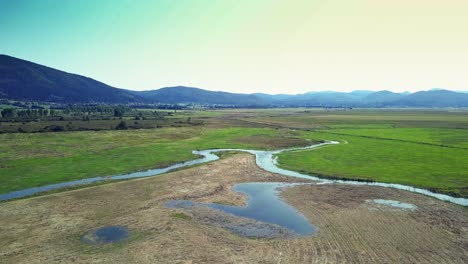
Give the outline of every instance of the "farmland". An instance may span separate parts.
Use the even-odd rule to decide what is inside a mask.
[[[338,140],[345,144],[312,151],[282,153],[279,159],[281,166],[293,170],[313,174],[343,178],[371,180],[409,185],[457,196],[467,197],[468,180],[466,162],[468,158],[468,113],[463,111],[409,110],[359,110],[335,111],[316,109],[267,109],[255,110],[179,111],[180,119],[190,118],[204,125],[177,127],[172,126],[153,129],[53,132],[47,133],[11,133],[1,134],[0,157],[0,193],[49,184],[90,177],[110,175],[166,166],[179,162],[197,158],[190,152],[195,149],[226,148],[276,149],[312,144],[310,140]]]
[[[197,158],[190,152],[195,149],[218,148],[283,148],[286,141],[290,146],[305,145],[307,141],[295,138],[293,133],[281,130],[254,128],[247,129],[235,128],[216,129],[216,130],[197,128],[167,128],[169,129],[114,131],[49,133],[27,134],[20,133],[0,135],[2,141],[1,162],[1,192],[5,192],[54,183],[97,176],[103,176],[166,166],[179,162]],[[267,139],[254,140],[260,137]]]
[[[181,169],[155,177],[115,182],[107,181],[0,203],[0,263],[49,263],[71,261],[82,263],[197,263],[201,262],[220,263],[320,263],[353,262],[376,263],[466,263],[467,224],[468,211],[465,207],[406,191],[373,186],[358,186],[342,184],[316,184],[312,181],[268,172],[257,166],[253,155],[232,151],[220,153],[221,160]],[[281,109],[243,110],[238,109],[197,112],[180,112],[178,118],[185,119],[189,116],[201,126],[170,124],[166,127],[143,129],[25,133],[0,133],[0,193],[54,183],[161,167],[197,158],[191,150],[217,148],[238,148],[270,150],[309,145],[325,140],[337,140],[340,144],[314,149],[279,153],[278,160],[280,167],[312,175],[327,177],[396,183],[423,188],[459,197],[467,197],[468,113],[430,110],[357,110],[335,111],[320,109]],[[281,189],[280,196],[305,217],[318,230],[307,237],[247,238],[229,230],[252,225],[261,228],[268,224],[199,207],[174,209],[164,206],[168,201],[187,200],[202,204],[221,204],[229,206],[247,205],[247,197],[233,189],[236,184],[246,182],[292,182],[303,184]],[[128,229],[129,237],[117,243],[88,244],[83,241],[94,229],[107,226],[118,226]],[[415,207],[410,210],[374,203],[381,199],[405,203]]]
[[[339,262],[390,263],[466,263],[467,221],[468,213],[466,208],[405,191],[369,186],[334,185],[306,185],[285,189],[282,193],[283,198],[303,214],[319,230],[311,236],[291,239],[253,239],[242,237],[203,221],[195,212],[165,208],[164,202],[175,199],[189,199],[202,203],[245,204],[246,197],[231,190],[234,184],[244,182],[277,182],[304,181],[263,171],[256,166],[253,156],[246,154],[237,154],[215,162],[159,176],[86,188],[39,197],[8,202],[0,204],[0,259],[6,263],[55,263],[73,261],[79,263],[237,263],[335,263]],[[81,242],[80,238],[91,230],[108,225],[124,226],[130,230],[130,237],[122,243],[90,245]],[[395,209],[370,203],[374,199],[391,199],[413,204],[418,208],[413,211]]]

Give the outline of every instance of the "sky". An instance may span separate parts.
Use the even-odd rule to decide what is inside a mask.
[[[69,72],[87,76],[116,87],[134,90],[147,90],[180,85],[240,93],[249,93],[292,94],[326,90],[343,91],[368,90],[414,91],[442,88],[453,90],[468,90],[468,1],[463,0],[283,0],[76,0],[0,0],[0,53],[31,61]]]

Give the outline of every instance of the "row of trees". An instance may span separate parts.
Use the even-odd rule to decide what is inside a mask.
[[[82,106],[67,106],[64,110],[50,109],[25,109],[7,108],[0,111],[0,117],[7,118],[37,118],[50,116],[63,115],[61,114],[70,115],[82,115],[103,114],[112,115],[116,117],[122,117],[126,113],[130,112],[131,110],[128,106],[96,105],[84,105]]]
[[[52,109],[51,110],[45,109],[28,109],[24,110],[22,109],[6,108],[1,111],[1,117],[6,118],[13,118],[17,117],[22,118],[36,118],[50,116],[55,116],[57,113],[57,111]]]
[[[97,105],[68,105],[68,106],[64,108],[63,113],[66,114],[82,114],[86,115],[93,114],[104,114],[113,115],[117,117],[120,117],[131,110],[128,106],[120,105],[114,106],[116,105],[103,105],[99,104]]]
[[[35,109],[43,109],[46,108],[41,105],[43,104],[39,102],[25,101],[11,101],[7,99],[0,99],[0,104],[5,105],[10,105],[18,108]]]
[[[63,108],[58,108],[51,105],[49,109],[33,108],[24,109],[18,108],[8,108],[1,110],[0,108],[0,117],[11,119],[15,118],[22,119],[27,119],[47,117],[55,117],[76,116],[82,117],[87,119],[91,116],[105,116],[107,117],[112,116],[120,118],[126,116],[135,116],[135,120],[142,120],[149,118],[164,119],[165,116],[173,116],[178,111],[174,108],[174,112],[162,111],[138,111],[137,109],[133,109],[128,106],[122,105],[69,105]]]

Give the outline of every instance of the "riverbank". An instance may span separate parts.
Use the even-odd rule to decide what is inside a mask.
[[[282,194],[286,201],[300,211],[319,231],[310,237],[290,239],[256,240],[241,237],[221,228],[215,228],[191,217],[177,217],[179,210],[165,208],[164,204],[171,200],[191,200],[201,203],[217,203],[243,205],[246,197],[230,189],[236,184],[243,182],[311,182],[303,179],[282,176],[257,168],[253,154],[236,154],[225,159],[159,176],[98,186],[0,204],[0,261],[8,263],[48,263],[70,261],[85,263],[103,262],[108,263],[169,263],[200,262],[221,263],[244,262],[255,263],[262,262],[316,263],[345,261],[352,262],[391,262],[410,263],[414,262],[437,263],[444,262],[461,263],[466,262],[467,251],[464,246],[468,241],[467,224],[468,212],[466,208],[409,192],[372,186],[330,185],[306,185],[286,189]],[[104,226],[126,226],[131,234],[129,238],[116,244],[92,245],[83,243],[80,238],[91,231]],[[388,199],[414,204],[417,208],[413,211],[371,206],[367,200]]]
[[[437,193],[432,191],[411,186],[392,183],[387,183],[362,180],[349,180],[345,178],[322,178],[318,175],[315,176],[281,168],[277,166],[277,159],[280,154],[321,148],[326,146],[341,144],[337,141],[325,141],[323,140],[319,143],[308,146],[267,151],[244,149],[212,149],[192,151],[192,154],[200,156],[201,158],[189,161],[179,163],[160,169],[153,169],[126,174],[111,175],[104,177],[100,176],[86,179],[61,183],[26,189],[0,195],[0,201],[5,201],[35,195],[65,188],[84,186],[87,184],[94,184],[106,181],[113,181],[140,178],[159,175],[168,172],[220,159],[215,153],[229,152],[227,153],[238,152],[246,152],[255,155],[256,163],[259,167],[269,172],[297,178],[314,180],[324,184],[336,183],[354,185],[366,185],[375,186],[398,189],[426,195],[435,198],[464,206],[468,206],[468,199]]]
[[[0,194],[41,186],[96,177],[128,173],[150,169],[166,167],[181,162],[196,159],[191,150],[217,148],[238,148],[264,150],[280,149],[313,144],[322,140],[335,140],[350,143],[320,150],[285,153],[278,158],[282,167],[312,175],[322,175],[335,178],[362,180],[401,184],[430,190],[452,196],[468,198],[468,177],[466,177],[468,152],[467,146],[468,116],[465,112],[454,112],[449,110],[411,109],[397,109],[334,111],[323,109],[241,109],[237,110],[207,111],[205,116],[196,118],[196,110],[193,119],[202,118],[204,126],[130,130],[0,134]]]

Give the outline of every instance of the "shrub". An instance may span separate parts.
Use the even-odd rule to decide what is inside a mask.
[[[117,130],[124,130],[128,129],[126,122],[123,120],[114,128]]]

